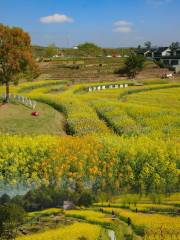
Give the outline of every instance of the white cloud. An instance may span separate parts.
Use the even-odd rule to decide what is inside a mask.
[[[116,28],[112,31],[117,32],[124,33],[128,33],[132,32],[132,28],[130,27],[118,27]]]
[[[42,17],[40,18],[40,22],[45,24],[56,23],[62,23],[69,22],[69,23],[74,21],[73,18],[67,16],[63,14],[61,14],[55,13],[55,14],[48,16]]]
[[[129,26],[133,24],[125,20],[120,20],[116,22],[115,21],[114,25],[119,26]]]
[[[119,20],[115,22],[114,25],[116,26],[113,30],[114,32],[125,33],[129,33],[133,31],[132,26],[133,24],[132,23],[125,20]]]
[[[148,1],[146,2],[155,6],[159,6],[164,4],[173,2],[173,0],[145,0]]]

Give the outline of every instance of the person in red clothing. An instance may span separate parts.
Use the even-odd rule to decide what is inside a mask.
[[[39,116],[39,112],[32,112],[31,115],[34,116]]]

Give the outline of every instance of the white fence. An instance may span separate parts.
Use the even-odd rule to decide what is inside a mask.
[[[128,84],[113,84],[109,85],[104,85],[98,86],[88,87],[88,92],[98,91],[108,89],[114,89],[123,88],[127,88],[128,86]]]
[[[37,102],[33,100],[32,100],[29,98],[23,96],[11,94],[9,94],[9,98],[11,102],[18,102],[24,105],[33,109],[35,109],[35,108],[37,104]],[[2,99],[5,100],[6,98],[6,94],[3,93],[2,95]]]

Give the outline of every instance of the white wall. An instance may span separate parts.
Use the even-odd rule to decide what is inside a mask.
[[[176,73],[180,73],[180,64],[176,66],[175,69]]]
[[[162,52],[162,56],[170,56],[171,54],[169,51],[171,50],[169,48],[167,49],[166,50]]]

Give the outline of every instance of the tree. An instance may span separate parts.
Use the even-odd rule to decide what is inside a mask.
[[[18,227],[23,223],[25,217],[25,213],[23,209],[20,207],[16,205],[12,204],[8,204],[6,205],[0,205],[0,239],[15,239],[17,232]]]
[[[51,196],[49,192],[46,188],[42,186],[42,187],[36,190],[31,190],[28,192],[26,194],[23,199],[24,203],[24,208],[28,211],[34,211],[43,209],[48,208],[53,206],[53,202]]]
[[[21,195],[17,195],[15,196],[11,199],[11,203],[19,206],[24,208],[24,203],[23,196]]]
[[[20,28],[16,27],[9,27],[2,24],[0,24],[0,81],[4,84],[6,85],[6,100],[4,101],[8,102],[9,98],[9,91],[10,82],[11,82],[15,81],[17,74],[21,73],[22,72],[33,71],[31,72],[36,71],[36,66],[32,56],[31,47],[31,40],[29,34],[25,32]]]
[[[152,45],[153,44],[149,41],[148,41],[144,43],[145,47],[149,50],[151,49]]]
[[[85,192],[82,192],[78,201],[78,205],[80,206],[84,205],[83,206],[87,207],[91,205],[93,201],[93,197],[91,192],[87,191],[83,191]]]
[[[52,44],[48,45],[48,46],[45,51],[45,57],[51,58],[52,57],[55,55],[57,55],[59,53],[58,48],[55,44]]]
[[[145,59],[143,56],[135,55],[136,54],[132,54],[129,56],[130,57],[126,59],[125,63],[125,67],[124,69],[129,78],[135,78],[138,72],[139,72],[143,69],[144,65]]]
[[[81,43],[78,47],[78,49],[84,53],[84,55],[89,56],[97,56],[101,54],[102,54],[102,49],[98,46],[93,43],[87,43],[89,42],[82,44]]]
[[[10,203],[11,199],[8,194],[3,194],[0,198],[0,204],[3,204],[1,205],[5,204]]]
[[[180,47],[180,42],[172,42],[170,46],[170,48],[171,50],[175,50]]]

